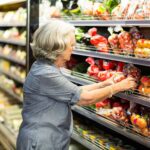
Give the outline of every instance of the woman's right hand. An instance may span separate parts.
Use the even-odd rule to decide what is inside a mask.
[[[125,91],[131,89],[133,89],[134,90],[137,86],[136,80],[132,77],[130,76],[128,77],[127,78],[123,80],[118,83],[115,84],[118,86],[119,86],[121,91]]]

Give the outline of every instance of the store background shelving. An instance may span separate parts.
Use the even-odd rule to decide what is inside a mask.
[[[15,129],[19,125],[21,113],[20,110],[18,112],[19,107],[22,105],[23,99],[22,97],[15,93],[15,87],[13,87],[13,89],[7,87],[10,87],[10,85],[1,82],[0,85],[0,102],[2,107],[0,109],[0,142],[6,150],[15,150],[16,148],[16,141],[17,133]],[[17,67],[18,66],[25,69],[26,71],[26,59],[22,59],[24,58],[19,55],[18,55],[21,51],[16,47],[18,47],[22,48],[26,53],[26,37],[21,39],[10,37],[4,37],[6,38],[0,37],[0,42],[1,48],[0,57],[1,65],[3,61],[5,61],[5,65],[1,67],[0,72],[1,75],[5,75],[9,80],[14,82],[18,87],[19,84],[20,88],[24,83],[24,79],[19,77],[14,73],[7,69],[10,64],[12,64]],[[1,21],[0,25],[1,31],[5,31],[9,29],[14,28],[24,31],[28,30],[27,29],[26,17],[27,15],[25,11],[27,5],[27,1],[25,0],[7,0],[3,1],[4,0],[0,1],[0,10],[3,17],[3,19],[1,16]],[[11,15],[23,15],[22,18],[18,16],[18,22],[15,16],[10,17],[10,13]],[[13,51],[12,55],[8,54],[8,51],[11,52],[10,47],[12,47],[13,45]],[[22,14],[20,13],[16,14],[17,10],[22,12]],[[8,105],[10,110],[7,110],[7,106]],[[11,121],[11,117],[15,119]],[[6,46],[7,48],[7,52],[6,54]],[[4,47],[5,49],[4,51],[2,51]],[[3,93],[5,93],[5,96],[3,96]],[[9,99],[9,102],[7,102],[7,99]],[[4,112],[6,108],[7,112]],[[17,55],[15,53],[18,51]],[[8,62],[6,65],[6,61]],[[19,116],[19,120],[18,122],[18,118]]]
[[[70,20],[67,22],[69,22],[75,25],[76,26],[88,26],[86,25],[91,26],[103,26],[101,27],[108,26],[114,26],[119,25],[125,27],[139,26],[142,27],[149,27],[150,21],[148,20],[143,20],[145,21],[141,20]]]
[[[0,43],[4,43],[17,45],[22,46],[26,46],[26,43],[23,41],[21,41],[13,39],[0,39]]]
[[[73,52],[73,54],[81,56],[85,56],[89,57],[88,56],[96,58],[100,58],[104,59],[113,60],[120,61],[128,63],[137,64],[137,65],[150,66],[150,59],[137,58],[130,56],[117,55],[109,53],[104,53],[96,52],[96,50],[94,51],[91,50],[86,48],[83,49],[83,46],[82,48],[78,47],[80,48],[77,47]]]
[[[132,101],[139,104],[149,107],[150,107],[150,104],[149,97],[146,97],[138,95],[132,94],[128,94],[125,92],[119,92],[121,93],[117,93],[115,96],[126,99],[127,100]],[[66,78],[67,78],[74,83],[81,85],[86,85],[95,83],[95,82],[82,78],[76,77],[78,76],[73,76],[71,75],[71,71],[67,69],[63,69],[65,68],[61,69],[62,72]]]
[[[150,38],[148,34],[150,27],[150,20],[108,20],[110,21],[104,20],[89,20],[85,17],[83,16],[79,16],[73,15],[69,17],[65,16],[65,20],[71,23],[77,27],[86,27],[84,26],[93,27],[99,27],[97,28],[106,27],[110,27],[118,26],[118,25],[126,28],[130,28],[136,26],[140,27],[140,28],[147,38]],[[96,113],[81,107],[77,106],[73,107],[72,108],[73,112],[79,113],[79,114],[100,124],[102,124],[126,137],[139,143],[145,146],[150,148],[150,139],[138,134],[137,134],[130,129],[128,129],[113,122],[107,119],[97,115]],[[91,48],[88,46],[85,47],[77,44],[77,45],[74,51],[72,52],[73,56],[82,57],[88,56],[102,59],[119,61],[127,63],[131,63],[137,65],[149,68],[150,66],[150,59],[137,58],[135,57],[130,56],[116,55],[108,53],[104,53],[96,52],[96,49]],[[143,106],[145,106],[150,107],[150,104],[149,97],[143,96],[139,94],[138,94],[119,93],[114,96],[119,97],[125,99],[129,101],[134,102]],[[90,84],[95,82],[96,81],[89,80],[83,75],[77,76],[77,73],[76,75],[71,71],[64,69],[62,69],[62,73],[71,81],[79,85],[85,85]],[[40,25],[44,24],[41,21],[39,25]],[[32,58],[32,55],[30,55],[30,58]]]

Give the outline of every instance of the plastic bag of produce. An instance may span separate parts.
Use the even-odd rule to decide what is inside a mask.
[[[143,36],[139,30],[135,27],[132,27],[129,32],[130,32],[130,33],[132,37],[132,39],[134,46],[135,49],[137,45],[137,41],[142,38],[143,38]]]
[[[127,15],[130,4],[131,6],[131,1],[129,0],[121,0],[120,7],[120,13],[122,14],[122,18],[125,19]]]
[[[132,41],[131,34],[129,32],[125,31],[124,32],[123,28],[121,32],[118,36],[120,47],[122,50],[123,54],[128,55],[133,55],[134,51],[134,46]]]
[[[91,16],[93,15],[93,1],[88,0],[84,0],[83,2],[83,0],[79,0],[78,2],[81,12],[81,14]]]
[[[115,54],[121,54],[122,51],[119,47],[119,41],[118,34],[114,34],[113,32],[113,28],[111,27],[107,29],[109,30],[107,31],[109,31],[111,35],[108,37],[108,41],[110,45],[112,50],[111,51]]]
[[[123,69],[123,72],[125,76],[131,76],[136,79],[137,82],[140,78],[141,76],[141,70],[133,65],[134,64],[126,64]]]
[[[99,18],[97,19],[104,20],[110,20],[110,15],[108,11],[104,5],[104,4],[96,2],[95,4],[94,2],[93,11],[93,15],[97,17]]]
[[[126,17],[126,19],[133,19],[133,14],[134,16],[136,9],[137,11],[138,5],[140,0],[130,0],[130,3]]]
[[[133,19],[143,20],[145,18],[144,11],[144,7],[143,9],[144,3],[145,0],[139,0],[137,9],[136,10],[134,14],[133,15]]]

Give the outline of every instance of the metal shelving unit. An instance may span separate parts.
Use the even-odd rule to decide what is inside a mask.
[[[16,148],[16,142],[17,136],[16,138],[16,133],[13,133],[13,131],[3,123],[0,122],[0,141],[3,146],[6,150],[15,150]],[[0,2],[0,8],[1,12],[15,11],[16,10],[20,7],[22,7],[26,8],[27,2],[27,0],[4,0]],[[0,25],[1,28],[16,27],[22,28],[26,30],[27,28],[26,19],[25,22],[1,22]],[[13,45],[26,47],[26,41],[22,41],[17,39],[6,39],[0,38],[0,43],[3,44],[11,44]],[[13,90],[5,88],[3,84],[2,86],[0,83],[0,90],[2,90],[3,91],[14,99],[18,101],[18,104],[22,104],[23,100],[23,99],[13,92]],[[0,54],[0,58],[3,59],[5,59],[15,63],[23,66],[23,68],[26,64],[26,60],[23,61],[15,57],[8,55],[6,55]],[[5,70],[0,70],[1,73],[6,75],[20,83],[23,84],[24,80],[21,79],[13,74],[9,72],[3,71]]]
[[[73,139],[85,147],[90,150],[101,150],[99,149],[104,150],[104,148],[100,147],[102,148],[98,147],[92,143],[83,138],[78,134],[77,135],[76,131],[73,131],[72,135],[72,139]],[[106,150],[106,149],[105,148],[105,150]]]
[[[6,59],[18,64],[25,66],[26,64],[26,62],[25,61],[21,61],[17,59],[10,56],[6,56],[2,54],[0,54],[0,58]]]
[[[69,20],[67,21],[75,25],[76,26],[103,26],[101,27],[108,26],[116,26],[118,25],[126,27],[138,26],[143,27],[149,27],[150,25],[150,20]]]
[[[0,85],[0,90],[4,91],[5,92],[9,95],[15,99],[20,103],[24,102],[23,101],[23,99],[17,95],[11,90],[4,87],[5,86]]]
[[[6,150],[15,150],[16,148],[16,138],[14,134],[13,136],[13,133],[2,123],[0,123],[0,140],[2,144]]]
[[[10,23],[0,23],[0,27],[26,27],[26,24],[24,23],[18,23],[20,22],[16,23],[8,22]]]
[[[84,50],[76,48],[72,53],[73,54],[83,56],[88,56],[96,58],[100,58],[104,59],[113,60],[120,61],[128,63],[137,64],[137,65],[150,66],[150,59],[136,58],[137,57],[127,56],[119,55],[108,53],[98,52],[94,51]]]
[[[129,94],[131,95],[124,93],[126,92],[121,92],[123,93],[119,93],[114,96],[119,97],[127,100],[132,101],[145,106],[150,107],[150,99],[149,97],[139,96],[141,95]],[[66,78],[67,78],[71,81],[78,84],[83,85],[85,85],[95,83],[95,82],[84,79],[74,76],[71,75],[71,71],[70,71],[66,69],[62,69],[62,72]]]
[[[0,37],[0,43],[14,44],[15,45],[22,46],[26,46],[26,42],[25,41],[21,41],[14,39],[1,39]]]
[[[130,130],[125,129],[122,125],[122,127],[115,123],[105,118],[99,116],[91,112],[86,110],[83,108],[76,106],[71,108],[73,109],[71,110],[75,111],[81,115],[85,116],[85,118],[88,118],[101,124],[121,134],[121,135],[131,139],[132,142],[132,140],[142,144],[150,148],[150,140],[142,136],[136,134]],[[104,20],[84,20],[74,17],[75,20],[70,20],[69,16],[66,20],[76,26],[81,26],[86,27],[84,26],[99,27],[104,27],[122,25],[120,26],[127,27],[138,26],[144,28],[150,27],[150,20],[108,20],[110,21]],[[150,66],[149,60],[145,59],[138,59],[119,55],[107,54],[109,55],[97,53],[90,51],[80,51],[82,50],[77,48],[72,54],[84,56],[88,56],[113,60],[122,61],[135,64],[146,66]],[[31,6],[28,2],[29,11],[30,10],[28,14],[28,25],[29,29],[27,34],[29,38],[27,42],[29,46],[29,44],[32,40],[31,36],[34,31],[40,26],[46,22],[39,22],[39,14],[40,9],[39,6],[40,2],[35,2],[31,1]],[[62,73],[71,81],[78,84],[83,85],[94,83],[93,81],[88,81],[88,80],[73,76],[67,71]],[[128,99],[128,100],[132,100],[146,106],[150,104],[147,100],[149,99],[142,99],[141,101],[141,97],[136,97],[132,94],[130,98],[128,94]],[[28,67],[29,69],[34,60],[33,56],[31,52],[31,48],[28,46]],[[86,142],[80,142],[81,141],[80,137],[77,136],[73,134],[75,140],[79,142],[86,147],[90,149],[91,143],[87,147],[84,143]],[[119,93],[118,97],[121,96],[124,98],[127,97],[127,95],[123,93]],[[85,19],[87,18],[82,18]],[[97,55],[102,55],[100,56]]]
[[[0,72],[3,74],[4,74],[9,77],[22,84],[24,83],[24,80],[10,72],[7,72],[1,69],[0,68]]]
[[[115,132],[119,133],[124,136],[133,140],[149,148],[150,148],[150,139],[145,137],[138,134],[137,134],[131,130],[123,127],[124,126],[118,125],[118,124],[107,119],[98,115],[83,108],[78,106],[73,106],[72,109],[74,111],[94,121],[102,125],[115,131]]]

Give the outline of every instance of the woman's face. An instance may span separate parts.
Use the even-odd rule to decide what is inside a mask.
[[[68,37],[68,42],[66,50],[64,51],[62,55],[63,55],[63,59],[66,61],[69,61],[73,50],[74,50],[76,44],[75,35],[73,32],[69,34]]]
[[[61,67],[65,65],[66,62],[70,60],[71,55],[76,43],[75,37],[75,33],[73,32],[71,32],[68,36],[68,42],[66,50],[58,57],[57,62],[57,66]]]

